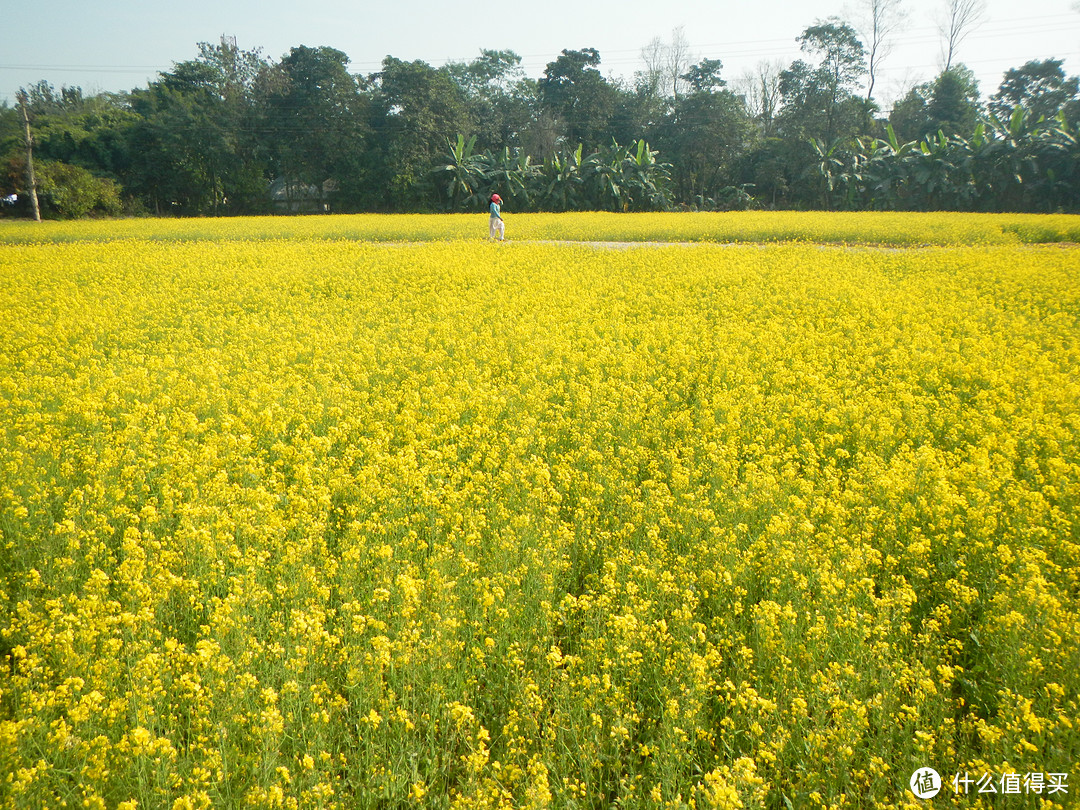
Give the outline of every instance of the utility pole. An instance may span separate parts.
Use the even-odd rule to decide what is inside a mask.
[[[33,166],[32,145],[32,137],[27,107],[27,97],[26,92],[20,89],[16,96],[21,108],[24,124],[27,159],[27,177],[35,222],[41,222],[36,180]]]

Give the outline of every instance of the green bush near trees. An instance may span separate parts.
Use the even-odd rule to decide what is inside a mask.
[[[116,215],[122,213],[121,188],[113,179],[97,177],[87,169],[59,162],[48,162],[35,166],[40,200],[46,212],[55,214],[58,218],[73,219],[93,214]]]

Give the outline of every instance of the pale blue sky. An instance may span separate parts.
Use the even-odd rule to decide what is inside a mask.
[[[374,73],[387,53],[404,60],[422,59],[434,65],[474,58],[482,48],[511,49],[521,55],[528,74],[537,78],[562,49],[598,48],[605,74],[628,77],[641,67],[641,50],[654,36],[669,41],[674,28],[682,26],[693,57],[721,58],[724,78],[732,81],[762,60],[779,60],[785,66],[800,55],[794,38],[817,19],[837,14],[852,20],[861,0],[683,0],[671,3],[637,0],[543,0],[539,3],[400,0],[394,2],[245,0],[188,0],[174,5],[144,0],[0,0],[0,98],[13,103],[16,89],[44,78],[56,87],[80,85],[87,92],[125,90],[143,86],[174,63],[196,57],[198,41],[217,42],[222,34],[234,35],[241,49],[260,49],[275,60],[297,45],[336,47],[350,56],[352,73]],[[959,58],[977,73],[984,96],[994,92],[1005,70],[1032,59],[1063,58],[1070,73],[1080,74],[1080,16],[1074,0],[988,0],[985,20],[960,47]],[[882,71],[875,96],[885,105],[913,84],[933,77],[940,67],[940,40],[934,20],[945,0],[901,0],[910,17]]]

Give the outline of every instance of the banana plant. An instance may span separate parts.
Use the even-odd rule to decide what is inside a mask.
[[[858,140],[856,161],[859,166],[861,204],[872,209],[891,210],[904,207],[908,190],[906,166],[918,143],[914,141],[900,143],[892,124],[887,124],[885,138],[863,138]]]
[[[485,155],[476,153],[475,148],[476,139],[475,135],[466,140],[463,134],[458,133],[455,141],[447,140],[448,152],[443,162],[435,168],[435,173],[442,178],[448,206],[450,210],[462,210],[475,205],[483,198],[483,189],[490,184],[490,159]]]
[[[626,198],[628,190],[624,175],[625,168],[624,163],[629,157],[628,150],[613,140],[611,145],[607,146],[588,156],[584,162],[583,167],[587,180],[587,190],[590,194],[590,200],[593,208],[617,211],[625,210]]]
[[[650,149],[648,144],[644,139],[640,139],[631,147],[627,161],[627,184],[629,188],[629,206],[638,209],[665,210],[671,207],[670,176],[670,164],[657,162],[658,152]]]
[[[553,153],[545,162],[541,171],[541,184],[540,203],[545,209],[555,211],[567,211],[577,209],[583,197],[582,190],[584,179],[582,173],[583,147],[580,143],[573,152]]]
[[[838,140],[827,145],[823,140],[812,137],[809,141],[814,153],[814,166],[818,178],[820,198],[824,208],[829,209],[833,208],[834,196],[837,186],[843,179],[844,162],[842,158],[841,148],[842,142]]]
[[[973,172],[974,164],[970,142],[958,135],[949,137],[939,130],[937,138],[922,140],[913,163],[912,179],[920,194],[923,208],[927,210],[967,210],[978,193],[978,186]]]
[[[512,150],[508,147],[504,147],[501,154],[496,158],[491,158],[490,163],[491,167],[487,179],[492,190],[496,190],[504,197],[511,201],[515,210],[522,210],[529,205],[535,178],[538,173],[538,167],[533,164],[530,156],[522,150]]]
[[[1039,203],[1038,208],[1049,212],[1066,203],[1080,185],[1080,140],[1077,133],[1069,124],[1064,113],[1059,111],[1052,124],[1040,133],[1037,152],[1039,165],[1045,179],[1045,192]]]

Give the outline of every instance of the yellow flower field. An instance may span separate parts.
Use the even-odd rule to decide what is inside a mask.
[[[1080,248],[1018,243],[1067,240],[1074,220],[1032,219],[1003,239],[962,238],[952,247],[847,250],[810,245],[601,247],[440,239],[424,221],[409,245],[346,239],[322,219],[268,220],[246,236],[237,222],[160,223],[112,223],[137,230],[111,242],[96,223],[30,242],[21,225],[0,235],[0,807],[27,808],[604,807],[745,808],[973,806],[987,774],[1002,807],[1073,807],[1080,779]],[[531,237],[618,239],[618,224],[599,217]],[[921,768],[936,768],[946,785],[930,803],[916,798],[908,783]],[[656,241],[702,239],[657,228]],[[864,221],[861,233],[883,233],[888,220]]]
[[[538,213],[520,214],[506,211],[507,237],[513,240],[537,240],[683,242],[771,242],[858,243],[900,246],[952,245],[1005,245],[1080,242],[1080,215],[980,214],[945,212],[918,213],[834,212],[623,213],[553,214]],[[318,239],[400,242],[467,240],[480,241],[488,236],[486,214],[444,214],[384,215],[368,214],[297,217],[243,217],[212,219],[140,219],[87,221],[13,222],[0,220],[0,244],[78,241],[111,241],[130,238],[158,241]]]

